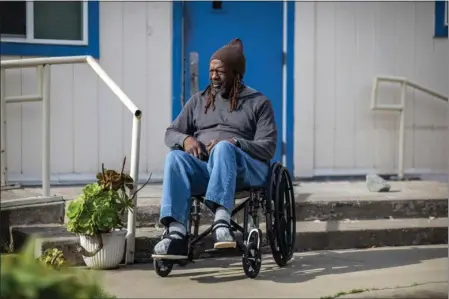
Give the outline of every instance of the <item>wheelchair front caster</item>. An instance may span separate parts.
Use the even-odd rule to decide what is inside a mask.
[[[254,278],[258,275],[261,268],[262,260],[260,249],[258,247],[256,242],[249,242],[246,247],[242,260],[243,269],[246,276],[250,278]]]
[[[159,260],[154,259],[153,261],[155,272],[161,277],[167,277],[171,272],[173,268],[173,264],[165,261]]]

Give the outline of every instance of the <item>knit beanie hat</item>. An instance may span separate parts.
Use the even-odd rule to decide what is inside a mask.
[[[222,61],[226,66],[226,67],[231,69],[234,73],[240,74],[242,80],[245,72],[245,66],[246,62],[243,50],[243,44],[241,40],[237,38],[235,38],[228,44],[217,50],[212,56],[210,60],[214,60],[214,59]]]

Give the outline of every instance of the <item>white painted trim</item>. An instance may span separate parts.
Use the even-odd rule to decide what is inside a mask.
[[[62,40],[42,39],[31,39],[15,38],[10,37],[6,38],[1,38],[1,42],[21,43],[32,44],[44,44],[63,45],[88,45],[87,41],[78,41]]]
[[[449,25],[449,0],[446,0],[445,3],[445,26],[448,27]]]
[[[83,1],[83,11],[82,22],[83,38],[82,42],[86,45],[88,44],[88,22],[88,1]]]
[[[26,41],[31,43],[34,39],[34,2],[32,1],[27,1],[26,4],[26,35],[25,37]],[[25,38],[20,38],[18,37],[12,39],[16,40],[20,40]]]
[[[88,45],[88,1],[83,1],[82,24],[82,31],[83,40],[66,40],[44,39],[34,39],[34,0],[26,1],[26,23],[27,31],[25,37],[16,37],[10,36],[1,38],[0,41],[3,42],[19,43],[38,44],[68,45]]]
[[[282,71],[282,125],[282,152],[284,149],[284,144],[287,144],[287,129],[286,131],[287,123],[287,63],[283,62]],[[287,27],[288,9],[288,1],[283,0],[283,52],[288,55],[287,51],[288,25]],[[284,152],[282,154],[282,164],[285,165],[287,164],[286,157],[286,153]]]

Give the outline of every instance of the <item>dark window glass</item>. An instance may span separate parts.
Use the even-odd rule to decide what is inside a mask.
[[[26,36],[26,1],[0,1],[0,35],[13,35]]]

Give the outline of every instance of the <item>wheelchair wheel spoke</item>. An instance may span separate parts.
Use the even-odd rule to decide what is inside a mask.
[[[272,167],[267,191],[266,192],[266,212],[267,234],[272,252],[273,257],[278,265],[282,267],[286,265],[293,255],[296,235],[296,221],[295,208],[294,191],[290,176],[286,168],[276,162]]]
[[[255,278],[258,274],[261,268],[262,259],[261,257],[261,253],[258,247],[257,248],[257,243],[251,242],[249,242],[246,248],[244,255],[242,259],[242,265],[245,273],[247,277],[251,278]]]

